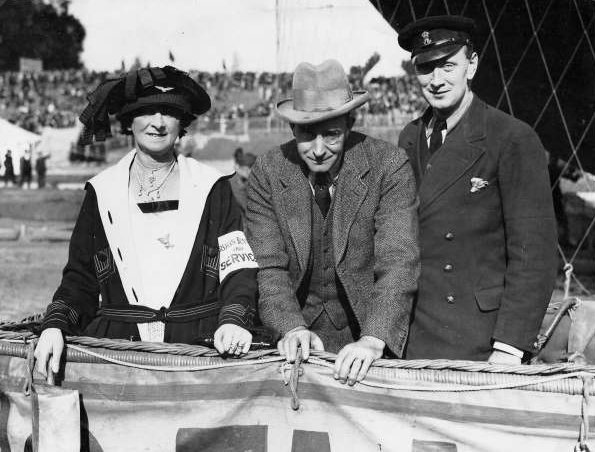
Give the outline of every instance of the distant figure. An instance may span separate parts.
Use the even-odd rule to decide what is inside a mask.
[[[234,154],[234,164],[237,165],[239,161],[242,157],[244,153],[243,152],[243,148],[241,147],[239,147],[235,149]]]
[[[35,170],[37,175],[38,189],[42,189],[45,187],[46,181],[47,166],[46,163],[48,156],[43,154],[42,152],[39,152],[36,159],[35,166]]]
[[[16,177],[15,177],[11,150],[7,150],[5,155],[4,164],[5,169],[4,178],[4,185],[8,187],[8,182],[10,181],[12,185],[16,185]]]
[[[245,218],[246,213],[247,191],[248,178],[249,178],[252,166],[256,160],[256,156],[251,153],[247,153],[243,154],[242,148],[238,148],[234,154],[235,161],[234,166],[236,174],[230,180],[232,191],[242,211],[243,218]],[[242,152],[238,154],[238,150]]]
[[[27,189],[30,189],[32,178],[32,168],[31,155],[31,151],[27,149],[24,153],[20,160],[20,175],[19,186],[22,188],[25,183],[27,184]]]

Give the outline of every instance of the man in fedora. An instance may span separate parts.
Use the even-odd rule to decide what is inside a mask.
[[[399,44],[411,53],[414,69],[424,97],[430,106],[422,116],[405,127],[398,142],[408,154],[418,182],[421,262],[421,272],[406,354],[407,358],[488,360],[496,363],[517,364],[531,352],[553,289],[557,266],[555,220],[547,170],[546,153],[535,132],[526,124],[486,104],[472,92],[470,85],[478,66],[478,56],[472,45],[473,20],[459,16],[439,16],[425,18],[405,26],[399,33]]]
[[[416,202],[414,176],[405,153],[387,143],[351,130],[354,120],[351,112],[369,100],[369,94],[364,91],[352,92],[343,68],[337,61],[329,60],[317,66],[300,62],[293,76],[293,98],[277,103],[277,114],[289,122],[294,138],[258,158],[249,179],[247,211],[247,234],[259,264],[259,311],[262,322],[279,334],[278,350],[292,363],[296,358],[297,350],[301,346],[303,359],[308,359],[310,348],[338,353],[335,365],[335,378],[353,385],[364,378],[371,363],[382,356],[385,349],[401,357],[407,335],[412,298],[417,285],[418,265]]]

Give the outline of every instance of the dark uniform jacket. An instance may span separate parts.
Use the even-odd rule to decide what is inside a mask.
[[[414,176],[405,153],[384,142],[352,131],[345,145],[344,161],[337,179],[332,208],[332,233],[335,270],[360,327],[361,335],[371,335],[384,341],[394,354],[401,356],[407,334],[411,305],[419,269],[415,187]],[[263,323],[282,335],[298,326],[308,326],[301,311],[306,294],[297,294],[308,267],[312,243],[312,191],[307,177],[302,170],[295,139],[258,158],[249,178],[247,213],[247,235],[259,263],[259,313]]]
[[[546,164],[545,152],[535,132],[526,124],[492,107],[475,97],[468,110],[447,137],[443,145],[429,160],[429,169],[421,167],[420,155],[426,138],[425,130],[431,111],[409,124],[400,135],[399,144],[408,154],[418,180],[421,266],[418,294],[415,303],[406,355],[408,359],[436,358],[486,360],[492,350],[492,341],[499,341],[530,352],[552,293],[557,265],[555,220]]]
[[[164,342],[192,343],[198,337],[211,337],[217,327],[226,322],[249,328],[255,313],[256,284],[256,264],[252,254],[242,265],[228,253],[225,261],[220,261],[220,238],[243,234],[240,211],[232,195],[228,181],[209,167],[179,155],[180,183],[179,220],[186,229],[175,246],[181,257],[179,264],[179,280],[163,282],[172,285],[172,299],[163,301],[164,308],[159,312],[166,319]],[[142,305],[132,250],[128,214],[127,175],[132,156],[130,154],[114,167],[117,171],[98,176],[86,185],[86,195],[71,238],[68,262],[63,273],[63,279],[48,308],[42,327],[57,327],[68,333],[111,338],[140,339],[136,323],[124,320],[126,314],[139,314],[128,310]],[[117,312],[104,316],[113,308],[118,308]],[[221,270],[226,274],[220,283]],[[109,184],[115,185],[110,193]]]

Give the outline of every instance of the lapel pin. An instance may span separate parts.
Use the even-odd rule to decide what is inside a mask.
[[[471,187],[470,192],[473,193],[477,192],[481,189],[485,187],[489,184],[488,181],[478,177],[472,177],[470,181],[471,185]]]

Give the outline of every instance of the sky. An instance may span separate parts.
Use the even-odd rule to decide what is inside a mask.
[[[222,71],[224,61],[228,70],[235,69],[246,71],[292,71],[301,60],[317,64],[330,57],[340,60],[347,70],[352,65],[362,65],[375,51],[382,55],[375,72],[379,75],[393,75],[401,73],[401,61],[408,54],[397,46],[397,34],[367,0],[72,0],[69,11],[82,22],[87,32],[82,59],[86,67],[97,70],[115,70],[120,68],[123,59],[127,68],[138,56],[143,64],[161,65],[170,64],[169,52],[175,57],[174,65],[184,70],[196,69],[211,71]]]

